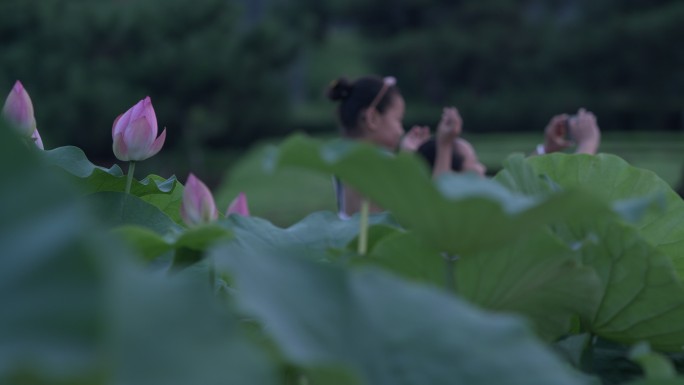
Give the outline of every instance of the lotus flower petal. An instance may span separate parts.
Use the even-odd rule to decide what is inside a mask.
[[[161,149],[162,148],[166,138],[166,129],[164,129],[159,137],[155,140],[150,148],[148,153],[150,157],[156,155]]]
[[[158,131],[158,126],[155,112],[151,102],[151,100],[149,96],[143,100],[143,110],[142,115],[148,119],[148,122],[154,133],[155,138]]]
[[[120,121],[124,114],[120,114],[115,120],[112,126],[112,138],[114,138],[118,133],[122,131],[119,127],[119,129],[117,129],[117,125],[119,121]]]
[[[243,216],[248,216],[250,215],[248,207],[248,202],[246,196],[244,192],[240,192],[236,198],[231,202],[226,213],[226,217],[231,214],[235,214]]]
[[[161,149],[165,141],[166,135],[165,129],[160,137],[157,138],[158,129],[156,116],[149,96],[141,100],[128,110],[115,119],[112,128],[112,134],[114,153],[117,158],[124,161],[142,161],[158,153]]]
[[[113,144],[113,151],[117,159],[124,161],[129,161],[130,160],[128,156],[128,150],[125,142],[123,139],[123,134],[119,133],[114,139]]]
[[[127,146],[128,150],[128,157],[132,160],[143,160],[149,158],[148,153],[155,139],[154,133],[148,123],[148,120],[143,117],[141,117],[133,121],[132,121],[128,128],[123,133],[123,139]]]
[[[44,146],[42,140],[42,139],[37,129],[35,129],[32,135],[32,140],[33,138],[34,142],[39,149],[44,150]]]
[[[205,184],[191,173],[188,177],[184,190],[180,213],[183,220],[188,226],[193,226],[214,221],[218,218],[218,213],[213,196]]]
[[[17,80],[15,83],[6,100],[2,110],[2,115],[19,130],[20,134],[27,138],[31,137],[36,127],[36,124],[32,102],[29,95],[24,88],[21,82]]]

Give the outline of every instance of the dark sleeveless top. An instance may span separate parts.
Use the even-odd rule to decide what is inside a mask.
[[[349,219],[349,215],[346,214],[346,208],[344,198],[344,187],[341,181],[335,176],[332,177],[333,186],[336,198],[337,208],[337,213],[339,218],[344,220]]]

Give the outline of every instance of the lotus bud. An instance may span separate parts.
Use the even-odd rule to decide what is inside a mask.
[[[35,144],[39,149],[44,150],[44,146],[40,135],[36,127],[31,137],[33,140]]]
[[[183,220],[188,226],[192,226],[215,221],[218,217],[218,212],[212,194],[205,184],[191,173],[188,177],[184,190],[180,213]]]
[[[6,100],[1,114],[13,125],[17,128],[22,136],[26,138],[30,138],[34,132],[36,127],[36,124],[32,102],[28,94],[24,88],[21,82],[17,80],[15,83]]]
[[[227,216],[231,214],[235,214],[243,216],[248,216],[250,215],[248,207],[248,202],[246,196],[243,192],[240,192],[236,198],[231,202],[227,210],[226,215]]]
[[[165,141],[166,133],[166,129],[157,137],[158,129],[156,116],[149,96],[140,101],[123,114],[116,118],[112,127],[113,149],[114,154],[119,160],[126,161],[141,161],[151,157],[158,153],[161,149]]]

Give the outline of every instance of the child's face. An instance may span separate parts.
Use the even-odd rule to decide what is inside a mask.
[[[377,123],[376,128],[372,133],[374,142],[392,150],[397,148],[404,132],[403,125],[403,120],[405,109],[405,103],[403,97],[396,95],[392,99],[392,101],[384,113],[380,114]]]
[[[460,154],[463,158],[462,171],[465,172],[473,172],[481,176],[485,177],[486,168],[478,159],[475,151],[471,144],[467,141],[463,139],[459,138],[454,141],[454,151]]]

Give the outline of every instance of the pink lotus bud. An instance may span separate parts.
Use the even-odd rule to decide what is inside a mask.
[[[31,137],[36,127],[36,123],[32,103],[30,98],[23,86],[21,82],[17,80],[14,86],[10,92],[5,102],[2,113],[7,120],[17,128],[19,129],[21,135],[27,138]]]
[[[119,160],[126,161],[141,161],[153,156],[160,151],[165,141],[166,133],[165,128],[159,137],[157,137],[158,129],[156,116],[149,96],[139,102],[123,114],[116,118],[112,127],[113,149],[114,154]]]
[[[205,184],[197,178],[191,173],[188,177],[184,190],[180,213],[183,220],[188,226],[198,225],[204,223],[208,223],[214,221],[218,218],[218,212],[212,194]]]
[[[44,150],[44,146],[40,135],[36,127],[31,137],[36,145],[39,149]]]
[[[226,217],[231,214],[235,214],[243,216],[248,216],[250,215],[248,207],[248,202],[246,196],[243,192],[240,192],[236,198],[231,202],[226,213]]]

